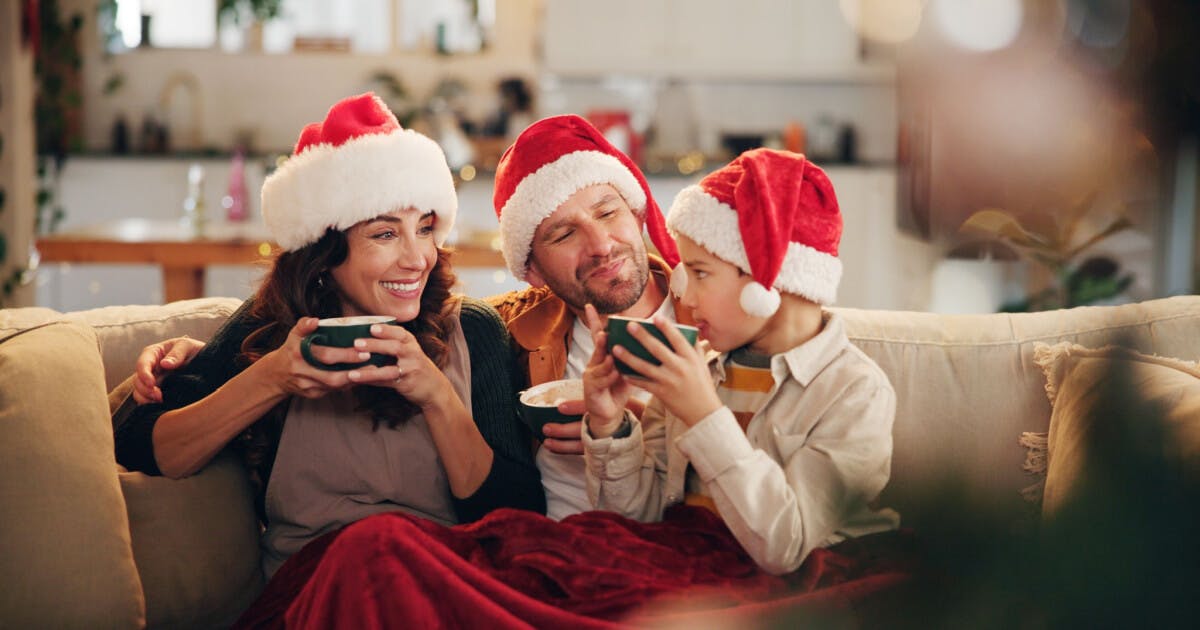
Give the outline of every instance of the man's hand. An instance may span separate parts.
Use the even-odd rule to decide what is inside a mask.
[[[162,393],[159,387],[166,374],[187,364],[207,344],[184,336],[167,340],[145,347],[139,355],[135,365],[135,377],[133,383],[133,397],[138,404],[162,401]]]
[[[542,446],[553,453],[583,455],[583,445],[581,440],[582,420],[568,423],[562,423],[548,422],[543,425],[543,436],[539,436],[542,440]],[[559,413],[565,416],[578,415],[585,412],[585,403],[582,399],[561,402],[557,408]]]

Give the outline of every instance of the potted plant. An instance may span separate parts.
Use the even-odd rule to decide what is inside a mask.
[[[1095,207],[1095,195],[1089,195],[1065,208],[1062,212],[1034,213],[1021,217],[1004,210],[991,208],[974,212],[961,226],[962,233],[1002,244],[1024,259],[1042,267],[1049,277],[1049,285],[1033,292],[1023,299],[1005,304],[1000,309],[1005,312],[1038,311],[1086,305],[1117,296],[1126,290],[1133,280],[1132,274],[1122,274],[1116,261],[1106,257],[1082,257],[1086,251],[1107,238],[1132,227],[1133,223],[1122,209],[1099,223],[1102,227],[1094,228],[1095,221],[1088,221]]]
[[[241,27],[244,19],[249,18],[250,21],[246,29],[246,46],[248,50],[262,51],[262,29],[265,22],[280,16],[282,0],[218,0],[218,23],[230,22]]]

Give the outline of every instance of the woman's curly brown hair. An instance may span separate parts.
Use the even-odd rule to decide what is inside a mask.
[[[244,368],[281,346],[298,320],[303,317],[330,318],[344,315],[336,284],[329,271],[345,261],[349,252],[347,233],[330,228],[318,241],[294,251],[279,253],[256,294],[249,318],[262,324],[247,336],[236,359],[239,368]],[[423,351],[439,367],[444,367],[449,347],[444,340],[452,317],[451,289],[457,280],[450,263],[451,251],[437,247],[437,258],[421,297],[419,315],[414,319],[401,325],[415,337]],[[238,441],[246,461],[253,471],[269,470],[273,453],[266,452],[281,432],[288,403],[286,399],[248,428]],[[364,385],[352,388],[359,410],[369,410],[377,428],[382,422],[393,428],[418,414],[420,408],[392,390]]]

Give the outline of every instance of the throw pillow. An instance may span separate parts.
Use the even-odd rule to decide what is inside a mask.
[[[1145,355],[1125,348],[1113,347],[1090,349],[1066,342],[1052,346],[1037,344],[1033,359],[1046,375],[1046,388],[1052,407],[1047,444],[1047,467],[1042,509],[1043,518],[1052,516],[1070,496],[1077,483],[1087,475],[1087,447],[1095,422],[1104,418],[1102,406],[1109,399],[1105,395],[1114,384],[1115,367],[1122,367],[1144,400],[1164,410],[1166,428],[1172,437],[1165,446],[1173,450],[1171,455],[1183,458],[1191,470],[1200,473],[1200,368],[1195,364],[1174,359]]]
[[[106,402],[104,374],[95,334],[87,324],[59,321],[19,332],[0,339],[0,493],[0,627],[141,627],[145,620],[141,585],[133,558],[126,507],[118,481],[111,427]]]
[[[260,567],[259,528],[253,504],[254,499],[244,467],[236,458],[223,453],[195,475],[179,480],[150,476],[136,472],[121,472],[119,478],[128,508],[134,556],[144,587],[148,627],[229,627],[262,590],[263,578]]]

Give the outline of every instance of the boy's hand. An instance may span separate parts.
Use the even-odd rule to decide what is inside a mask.
[[[716,394],[710,371],[703,354],[698,348],[692,346],[673,324],[660,315],[656,315],[653,321],[670,343],[670,348],[662,343],[634,321],[629,324],[630,333],[662,364],[656,366],[635,356],[624,348],[619,346],[613,349],[612,355],[621,360],[640,375],[629,377],[639,386],[648,391],[661,401],[668,410],[690,427],[719,408],[723,406]]]
[[[624,417],[625,406],[633,390],[622,374],[617,370],[611,354],[607,351],[607,337],[597,312],[593,306],[589,303],[585,308],[585,320],[591,332],[595,347],[593,354],[583,374],[584,395],[588,421],[588,428],[594,438],[606,438],[618,429]]]
[[[162,393],[159,386],[167,373],[186,365],[207,344],[186,336],[170,339],[145,347],[139,355],[135,363],[135,377],[133,381],[133,397],[138,404],[145,404],[151,402],[162,402]]]

